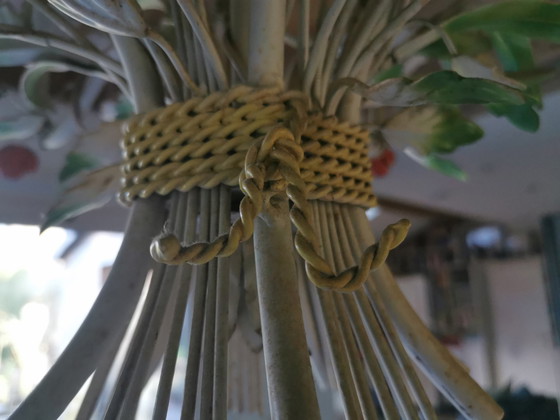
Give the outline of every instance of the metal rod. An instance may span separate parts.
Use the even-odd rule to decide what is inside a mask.
[[[172,385],[177,359],[179,347],[184,321],[192,271],[192,265],[186,264],[179,268],[178,278],[180,282],[175,305],[175,311],[173,317],[171,329],[164,356],[153,414],[153,419],[161,419],[166,418]],[[187,201],[186,206],[186,221],[184,230],[180,237],[187,243],[191,243],[195,241],[196,225],[196,220],[198,212],[198,189],[193,190],[184,194],[182,199]]]
[[[319,410],[311,370],[299,298],[290,221],[288,213],[287,199],[285,196],[271,203],[265,204],[263,213],[255,220],[254,242],[256,253],[257,284],[261,317],[264,353],[271,413],[272,419],[320,419]],[[251,2],[251,22],[249,52],[249,69],[250,81],[254,84],[264,86],[270,85],[283,86],[283,78],[285,15],[286,7],[284,0],[271,1],[255,0]]]
[[[444,395],[468,418],[484,420],[496,420],[503,418],[503,410],[492,399],[470,376],[441,343],[429,331],[412,308],[396,284],[387,266],[383,266],[372,274],[377,288],[381,295],[393,320],[408,350],[419,363],[419,365]],[[370,244],[374,239],[364,212],[360,209],[351,209],[352,219],[361,249]]]
[[[216,298],[216,322],[215,331],[214,366],[213,415],[215,420],[226,420],[227,416],[227,378],[229,329],[228,327],[229,305],[229,258],[220,258],[218,261],[218,280]],[[220,210],[219,233],[227,232],[230,224],[230,204],[231,198],[230,189],[224,185],[220,185]]]
[[[436,416],[435,412],[428,398],[409,358],[405,351],[393,325],[392,321],[386,312],[385,308],[377,293],[374,289],[368,287],[366,290],[378,318],[382,327],[388,342],[417,401],[424,418],[434,420]],[[340,227],[347,234],[341,242],[346,252],[354,253],[354,255],[360,255],[361,250],[356,242],[356,235],[353,227],[349,219],[348,206],[341,206],[341,217],[339,220]],[[371,297],[372,293],[376,295],[373,301]]]
[[[204,316],[204,311],[208,265],[204,264],[195,267],[193,310],[189,342],[189,347],[184,389],[184,396],[181,414],[181,419],[193,419],[195,414],[201,353]],[[203,241],[208,241],[210,195],[209,191],[205,189],[201,189],[201,194],[199,211],[200,219],[198,240]]]
[[[338,293],[333,293],[334,301],[340,327],[349,363],[357,394],[358,401],[365,419],[377,419],[377,415],[375,407],[372,400],[372,396],[367,381],[364,366],[359,354],[356,342],[352,332],[348,314],[345,307],[342,294]],[[320,204],[327,209],[328,231],[329,240],[327,245],[332,249],[332,259],[329,261],[338,273],[347,267],[343,257],[340,243],[346,232],[337,230],[337,223],[340,219],[340,204],[329,202]]]
[[[398,410],[393,397],[390,391],[377,358],[373,350],[353,296],[346,294],[344,300],[351,321],[352,327],[367,366],[369,375],[385,417],[388,420],[399,420]],[[339,241],[341,249],[341,254],[346,266],[354,265],[361,254],[361,250],[352,246],[353,225],[349,224],[348,216],[346,212],[347,205],[339,205],[342,214],[336,221],[337,229],[339,233]]]
[[[336,381],[342,397],[345,413],[347,419],[355,419],[362,418],[356,397],[350,364],[346,356],[344,345],[344,341],[336,315],[336,311],[332,292],[317,289],[322,315],[326,326],[326,330]],[[325,209],[323,204],[317,201],[313,203],[315,210],[316,227],[319,234],[319,240],[323,257],[330,261],[334,259],[330,245],[330,239],[328,236],[328,222]]]
[[[208,264],[208,270],[204,320],[203,343],[203,351],[201,357],[201,386],[199,394],[200,396],[200,416],[201,420],[212,419],[213,415],[212,411],[214,370],[214,360],[216,313],[217,268],[217,260],[213,259]],[[210,190],[210,215],[209,238],[212,239],[217,237],[220,212],[219,203],[220,192],[218,187],[215,187]]]

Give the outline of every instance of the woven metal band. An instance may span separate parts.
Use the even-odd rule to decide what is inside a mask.
[[[305,183],[307,198],[355,204],[364,207],[376,206],[376,200],[371,188],[371,174],[367,152],[369,139],[368,131],[359,126],[339,122],[336,118],[309,112],[307,96],[297,91],[283,92],[275,88],[265,89],[246,86],[238,86],[226,92],[217,92],[204,97],[197,97],[134,117],[125,123],[122,145],[125,159],[123,166],[123,185],[120,196],[122,202],[129,203],[137,197],[146,198],[155,193],[166,195],[175,190],[187,191],[195,187],[211,188],[221,183],[232,186],[238,185],[247,151],[254,142],[267,134],[272,128],[280,126],[288,127],[297,135],[304,153],[300,166],[301,176]]]

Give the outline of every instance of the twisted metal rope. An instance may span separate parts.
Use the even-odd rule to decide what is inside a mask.
[[[267,193],[274,195],[286,192],[293,205],[290,211],[290,217],[297,230],[295,237],[295,247],[305,262],[306,271],[311,281],[319,287],[348,292],[358,289],[366,280],[370,271],[380,266],[385,260],[390,250],[399,245],[406,235],[410,224],[406,219],[385,228],[379,242],[366,249],[359,265],[350,268],[336,275],[330,266],[318,253],[317,237],[313,228],[311,205],[306,195],[306,187],[300,172],[300,167],[304,154],[293,133],[284,127],[275,127],[261,141],[252,145],[246,155],[244,170],[241,174],[239,184],[245,195],[240,204],[241,217],[231,227],[229,233],[221,236],[209,243],[197,243],[183,247],[175,235],[167,233],[157,238],[152,242],[151,253],[155,260],[168,264],[193,263],[197,264],[204,263],[215,257],[231,255],[241,241],[248,239],[253,233],[255,217],[260,213]]]
[[[289,215],[296,229],[295,248],[305,261],[306,271],[311,281],[319,287],[349,292],[358,289],[367,279],[369,272],[383,264],[390,250],[401,244],[409,228],[409,221],[403,220],[386,228],[378,242],[365,250],[360,264],[337,274],[319,254],[309,199],[323,199],[362,205],[375,204],[375,198],[371,192],[367,152],[367,132],[359,127],[339,123],[336,119],[307,113],[307,99],[299,92],[280,92],[274,89],[257,90],[242,86],[225,93],[217,93],[164,108],[134,119],[126,126],[124,180],[121,199],[129,201],[136,197],[146,197],[154,193],[167,194],[175,189],[186,191],[196,186],[209,188],[221,183],[232,185],[236,180],[244,195],[239,207],[240,217],[232,225],[229,231],[210,242],[201,242],[183,246],[173,234],[165,233],[153,240],[150,251],[155,260],[168,264],[203,264],[214,258],[232,255],[241,242],[250,238],[254,230],[254,219],[274,196],[286,194],[293,204]]]

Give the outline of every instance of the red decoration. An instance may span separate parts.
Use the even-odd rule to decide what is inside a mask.
[[[10,145],[0,149],[0,171],[6,178],[13,179],[18,179],[29,173],[37,172],[39,161],[37,155],[30,149],[24,146],[14,145]]]
[[[386,147],[381,154],[371,159],[371,169],[373,174],[378,177],[386,176],[390,169],[393,165],[395,160],[395,155],[392,149]]]

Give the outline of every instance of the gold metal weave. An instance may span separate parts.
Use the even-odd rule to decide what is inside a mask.
[[[120,196],[121,201],[129,203],[137,197],[146,198],[155,193],[166,195],[174,190],[187,191],[195,187],[211,188],[221,183],[231,186],[237,185],[247,151],[253,142],[267,134],[272,128],[279,125],[290,127],[301,136],[301,145],[305,154],[301,164],[301,175],[306,185],[307,198],[354,204],[365,207],[376,206],[376,200],[371,188],[371,174],[368,153],[369,132],[361,127],[339,122],[333,117],[326,118],[319,114],[308,113],[308,101],[303,93],[296,91],[283,92],[277,89],[257,89],[246,86],[238,86],[227,92],[217,92],[205,97],[198,97],[132,118],[125,124],[123,144],[125,159],[123,167],[123,186]]]

